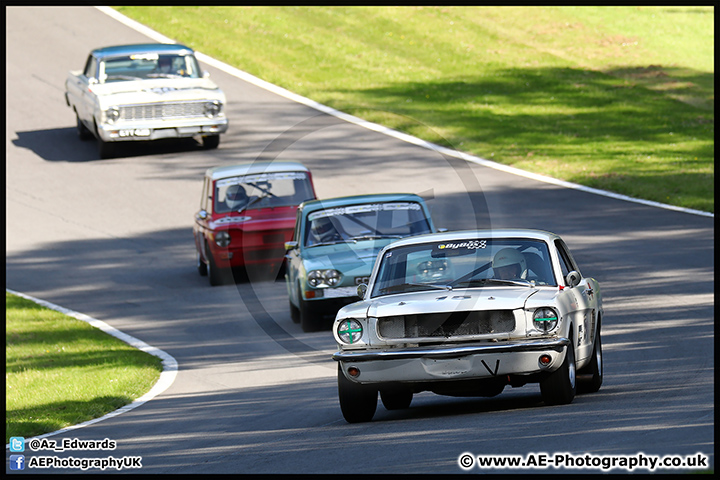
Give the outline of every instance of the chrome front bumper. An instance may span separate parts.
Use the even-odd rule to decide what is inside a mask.
[[[182,138],[198,136],[218,135],[227,131],[229,121],[225,118],[217,119],[178,121],[159,124],[158,122],[134,123],[121,126],[115,125],[98,125],[99,134],[103,141],[107,142],[130,141],[144,141],[168,138]]]
[[[473,379],[516,374],[525,375],[545,371],[550,372],[556,370],[564,362],[566,348],[571,344],[567,338],[555,338],[523,341],[510,341],[479,345],[433,346],[382,350],[338,351],[331,357],[340,363],[342,370],[348,379],[357,383],[418,382]],[[549,355],[553,360],[546,366],[540,364],[539,359],[540,355]],[[361,373],[354,378],[346,372],[351,367],[358,369]]]

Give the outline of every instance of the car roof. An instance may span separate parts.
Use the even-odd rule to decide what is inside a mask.
[[[180,44],[150,43],[144,43],[142,44],[134,44],[110,46],[96,49],[91,52],[92,55],[100,59],[106,57],[121,56],[148,53],[171,54],[185,55],[195,53],[192,49],[184,45]]]
[[[560,239],[559,235],[543,230],[514,228],[516,229],[478,230],[467,230],[436,233],[419,235],[395,241],[387,248],[392,248],[409,245],[438,242],[454,242],[466,240],[476,240],[506,238],[520,238],[541,240],[548,243],[552,243],[555,239]]]
[[[310,212],[318,210],[342,206],[378,202],[405,201],[414,201],[420,203],[425,203],[421,196],[410,193],[384,193],[380,194],[371,194],[337,197],[326,199],[311,200],[302,203],[299,208],[306,212]]]
[[[309,169],[299,162],[285,161],[281,162],[257,162],[225,166],[214,167],[207,170],[205,176],[214,180],[251,174],[285,172],[292,172],[296,171],[309,172]]]

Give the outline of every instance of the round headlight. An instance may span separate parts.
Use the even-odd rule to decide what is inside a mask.
[[[308,273],[307,280],[309,285],[314,288],[322,288],[333,287],[339,284],[342,279],[342,275],[339,271],[332,269],[328,269],[326,270],[315,270]]]
[[[363,331],[362,326],[356,319],[347,319],[340,322],[337,328],[338,337],[345,343],[350,344],[357,343],[361,339]]]
[[[215,236],[215,242],[218,246],[222,247],[226,247],[230,244],[231,238],[228,232],[226,231],[219,231]]]
[[[309,285],[312,287],[317,287],[321,285],[322,283],[322,276],[321,271],[312,271],[308,273],[308,275],[307,280]]]
[[[339,283],[340,283],[342,276],[337,270],[326,270],[324,273],[324,278],[326,283],[331,287],[333,287]]]
[[[220,103],[216,101],[212,101],[214,102],[209,102],[205,104],[205,113],[207,117],[211,118],[216,116],[220,114],[221,108],[222,108]]]
[[[538,308],[533,315],[533,324],[536,329],[542,332],[548,332],[554,329],[557,325],[558,321],[558,317],[557,313],[554,309],[550,308]]]
[[[111,107],[105,112],[106,120],[109,123],[113,123],[118,120],[120,116],[120,112],[118,108],[116,107]]]

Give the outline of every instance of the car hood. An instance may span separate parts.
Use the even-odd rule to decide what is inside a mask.
[[[355,243],[340,243],[331,245],[310,247],[303,249],[302,256],[306,271],[325,268],[334,268],[344,273],[352,271],[357,275],[370,275],[379,251],[386,245],[390,243],[395,239],[380,239],[378,240],[366,240]]]
[[[206,99],[215,99],[225,101],[224,93],[208,78],[188,78],[168,79],[158,79],[118,82],[91,85],[91,90],[97,95],[100,102],[110,105],[129,103],[135,104],[142,103],[167,102]]]
[[[557,293],[556,289],[540,289],[525,287],[504,287],[489,287],[460,290],[436,290],[392,295],[376,298],[369,301],[368,316],[373,317],[381,317],[427,313],[435,313],[453,311],[489,310],[512,310],[524,308],[531,298],[534,304],[538,302],[548,304]]]

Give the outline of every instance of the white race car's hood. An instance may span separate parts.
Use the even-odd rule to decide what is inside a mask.
[[[225,97],[221,90],[210,80],[206,78],[181,78],[173,79],[163,78],[161,79],[115,82],[103,84],[95,84],[90,87],[102,103],[109,105],[135,104],[207,99],[218,99],[224,103]]]
[[[489,310],[512,310],[524,308],[527,301],[531,296],[538,294],[539,289],[524,287],[510,287],[505,286],[468,289],[463,290],[457,289],[450,291],[436,290],[393,295],[372,299],[369,303],[368,316],[375,317],[456,311]],[[550,292],[553,296],[556,292]]]
[[[341,308],[338,313],[336,318],[362,318],[366,317],[366,313],[368,306],[367,302],[359,301],[354,303],[347,305]]]

